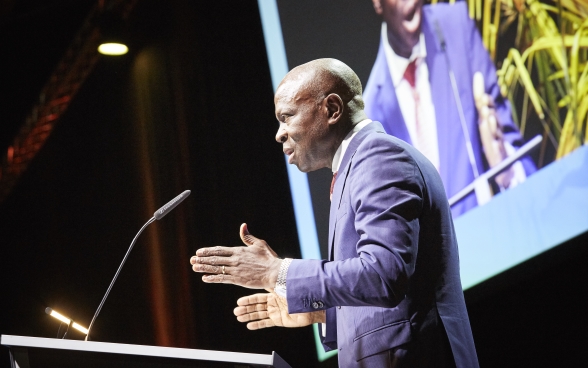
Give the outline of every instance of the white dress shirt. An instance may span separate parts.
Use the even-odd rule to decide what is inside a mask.
[[[426,48],[424,36],[421,32],[418,42],[413,48],[410,58],[407,59],[396,54],[388,42],[387,26],[385,22],[382,23],[381,35],[384,45],[384,49],[388,67],[396,93],[398,103],[413,145],[423,153],[434,165],[439,171],[439,154],[435,111],[431,95],[431,89],[429,81],[429,73],[427,65],[425,61],[426,53]],[[412,60],[416,60],[415,89],[419,96],[419,103],[418,107],[419,111],[418,122],[421,131],[428,136],[427,142],[430,142],[428,147],[419,147],[419,138],[417,134],[417,122],[415,101],[411,85],[404,78],[404,74],[407,67]]]
[[[348,147],[350,142],[357,133],[367,125],[373,121],[369,119],[365,119],[354,125],[353,128],[347,135],[342,142],[335,154],[333,159],[332,168],[333,173],[338,172],[341,161]]]

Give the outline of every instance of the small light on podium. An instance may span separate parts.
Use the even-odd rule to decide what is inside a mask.
[[[89,331],[84,327],[75,322],[72,322],[72,327],[83,333],[83,334],[87,335]]]
[[[68,325],[68,327],[70,326],[81,332],[86,335],[87,335],[89,330],[75,322],[71,319],[57,312],[48,306],[45,310],[46,313],[55,318]]]

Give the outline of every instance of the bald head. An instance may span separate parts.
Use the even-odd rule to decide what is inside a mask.
[[[275,94],[276,117],[281,124],[275,139],[283,145],[284,153],[289,156],[289,163],[297,165],[301,171],[306,172],[331,166],[335,153],[346,135],[352,130],[353,126],[366,118],[363,108],[362,89],[359,79],[352,69],[340,61],[333,59],[319,59],[299,66],[290,71],[282,81]]]
[[[347,112],[350,113],[363,110],[364,104],[362,97],[362,88],[361,83],[358,77],[352,69],[344,63],[338,60],[325,58],[314,60],[296,67],[289,72],[284,78],[278,87],[277,94],[283,91],[288,94],[302,92],[310,98],[320,101],[330,94],[335,94],[339,96],[346,107],[351,110]]]

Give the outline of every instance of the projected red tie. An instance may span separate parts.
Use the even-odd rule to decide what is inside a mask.
[[[413,145],[430,160],[435,163],[432,150],[434,149],[434,141],[433,143],[434,136],[431,131],[427,130],[424,126],[425,126],[424,122],[420,121],[419,115],[420,107],[420,100],[418,91],[416,87],[416,76],[417,60],[415,59],[409,63],[404,73],[404,79],[410,84],[415,104],[414,114],[416,137],[415,135]]]
[[[333,175],[333,176],[330,188],[330,200],[332,200],[332,196],[333,190],[337,175],[337,173],[336,171]]]

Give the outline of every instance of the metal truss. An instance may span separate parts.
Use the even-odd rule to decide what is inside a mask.
[[[116,12],[121,18],[126,19],[138,0],[115,0],[107,1],[101,0],[93,7],[74,39],[43,88],[37,101],[28,115],[13,141],[3,156],[0,171],[0,203],[7,197],[34,158],[41,149],[61,117],[67,109],[85,81],[92,71],[100,58],[97,49],[101,35],[98,23],[101,16],[106,12]]]

